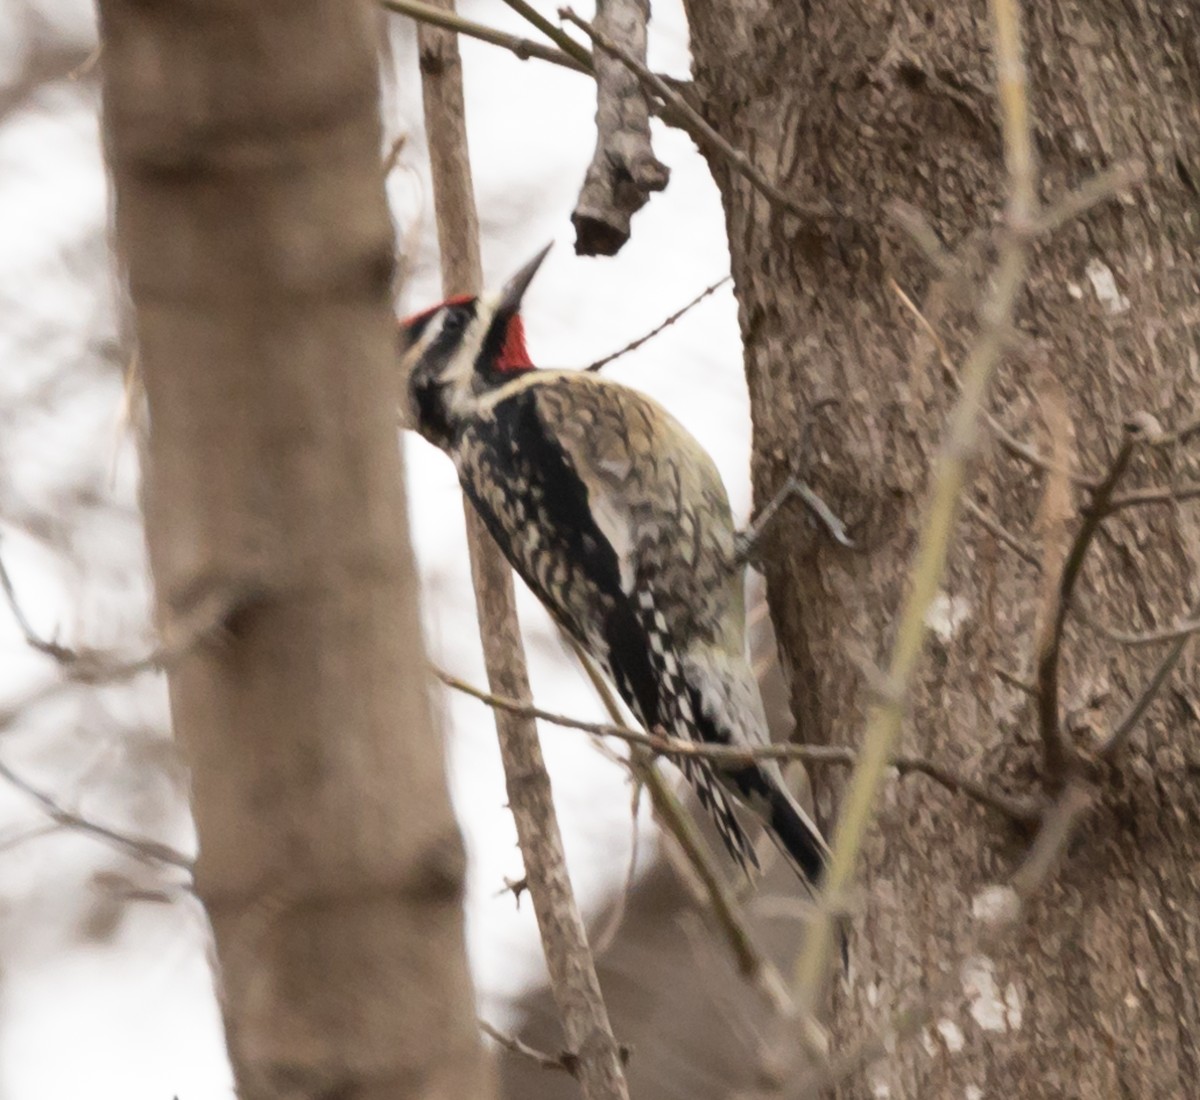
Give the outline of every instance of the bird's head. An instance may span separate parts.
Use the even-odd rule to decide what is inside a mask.
[[[526,348],[523,323],[519,312],[522,297],[548,252],[548,245],[510,279],[499,294],[454,298],[401,322],[402,372],[407,379],[412,425],[429,440],[443,447],[451,442],[461,424],[475,412],[482,397],[512,380],[515,375],[534,369]]]

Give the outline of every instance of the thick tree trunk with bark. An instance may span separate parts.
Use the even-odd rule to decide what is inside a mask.
[[[224,609],[219,635],[202,639],[169,673],[173,719],[191,767],[200,852],[195,884],[212,922],[229,1047],[242,1097],[475,1097],[489,1094],[473,1009],[462,931],[463,852],[447,797],[441,744],[431,723],[396,435],[394,341],[389,305],[392,247],[380,167],[375,12],[364,2],[159,4],[102,1],[107,138],[116,189],[116,235],[128,272],[150,417],[146,498],[148,538],[163,631],[169,636],[204,601]]]
[[[780,212],[708,150],[724,199],[755,426],[754,481],[761,500],[780,483],[804,435],[807,474],[863,545],[860,555],[836,547],[796,504],[766,548],[771,607],[803,740],[857,744],[872,695],[868,668],[886,663],[931,463],[954,395],[935,344],[896,291],[915,302],[959,363],[1002,208],[1005,182],[985,6],[854,0],[829,5],[688,0],[698,102],[719,133],[800,200],[826,198],[852,216],[817,226]],[[972,901],[1013,870],[1029,841],[997,816],[913,778],[888,790],[862,879],[848,978],[834,994],[835,1046],[843,1046],[954,970],[964,977],[925,1035],[845,1085],[845,1094],[901,1097],[1190,1095],[1200,1072],[1200,1002],[1194,990],[1200,904],[1200,809],[1192,763],[1200,747],[1200,694],[1194,646],[1115,767],[1089,772],[1102,797],[1023,930],[982,956]],[[1200,381],[1196,344],[1200,82],[1196,14],[1187,6],[1062,2],[1024,6],[1044,203],[1126,157],[1146,163],[1149,183],[1131,198],[1105,203],[1036,244],[1031,277],[1018,311],[1019,345],[1007,356],[992,393],[991,410],[1013,433],[1045,454],[1075,451],[1080,471],[1097,479],[1110,468],[1127,417],[1148,411],[1166,428],[1195,418]],[[1017,794],[1037,794],[1041,757],[1035,701],[996,675],[996,666],[1030,681],[1041,582],[1035,568],[964,514],[903,745]],[[1086,564],[1077,605],[1121,631],[1148,630],[1180,619],[1196,594],[1200,525],[1194,502],[1123,510],[1108,520]],[[1087,759],[1144,686],[1164,647],[1123,648],[1073,614],[1065,635],[1060,710],[1065,730]],[[1041,558],[1054,535],[1038,523],[1046,475],[987,439],[968,495]],[[1137,452],[1122,488],[1197,481],[1196,442]],[[887,213],[894,199],[911,203],[966,265],[947,279]],[[1039,411],[1062,392],[1071,428],[1046,430]],[[830,821],[838,790],[818,775],[818,807]],[[1067,538],[1073,537],[1087,493],[1077,488]]]

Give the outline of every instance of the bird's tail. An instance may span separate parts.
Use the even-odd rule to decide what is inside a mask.
[[[829,859],[830,850],[820,830],[810,816],[780,781],[769,783],[768,805],[769,809],[768,824],[773,837],[783,853],[797,868],[811,887],[818,886]]]
[[[798,869],[809,888],[814,889],[819,885],[831,855],[829,847],[820,831],[809,815],[780,781],[772,783],[769,797],[771,834],[785,856]],[[847,927],[838,921],[837,934],[843,970],[849,971],[849,947]]]

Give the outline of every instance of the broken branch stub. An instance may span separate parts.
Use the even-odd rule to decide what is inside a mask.
[[[597,145],[571,220],[576,229],[576,253],[580,255],[615,255],[629,238],[632,215],[647,203],[651,192],[665,189],[670,170],[656,158],[652,147],[649,120],[649,106],[638,78],[621,59],[603,50],[595,50],[595,66],[597,85]],[[646,56],[646,27],[649,11],[647,0],[603,0],[597,6],[595,29],[642,62]]]

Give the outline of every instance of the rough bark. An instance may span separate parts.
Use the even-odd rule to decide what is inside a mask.
[[[360,2],[159,4],[104,0],[101,7],[107,145],[115,183],[117,241],[127,270],[150,415],[146,493],[147,534],[163,630],[200,599],[231,599],[223,637],[173,666],[169,678],[173,722],[190,764],[199,850],[195,886],[212,922],[229,1050],[242,1097],[475,1097],[489,1092],[476,1026],[462,930],[463,851],[447,798],[442,749],[430,717],[395,425],[394,337],[389,306],[392,245],[381,181],[375,12]]]
[[[597,145],[571,219],[576,229],[576,252],[581,255],[615,255],[629,238],[632,216],[649,201],[651,193],[666,188],[670,171],[654,155],[651,138],[649,105],[638,79],[619,58],[598,49],[594,61],[597,90]],[[643,65],[646,57],[646,25],[650,14],[648,0],[599,0],[594,30],[622,47]]]
[[[771,608],[801,732],[808,741],[855,743],[872,690],[863,665],[885,663],[932,456],[952,397],[935,348],[892,288],[892,280],[922,307],[955,356],[974,324],[970,307],[1003,201],[1004,173],[996,119],[985,6],[869,0],[824,6],[688,0],[697,93],[708,122],[784,188],[871,214],[867,223],[822,231],[780,212],[714,155],[709,159],[723,193],[755,429],[753,478],[761,500],[781,481],[807,422],[809,475],[866,549],[857,556],[832,545],[797,506],[776,529],[766,554]],[[1034,912],[1027,931],[985,957],[970,957],[976,928],[971,901],[1012,869],[1026,842],[994,816],[913,781],[890,793],[867,862],[849,977],[835,998],[839,1044],[916,998],[939,974],[961,970],[965,983],[929,1032],[844,1088],[847,1096],[1044,1096],[1187,1095],[1200,1071],[1200,1004],[1194,992],[1200,811],[1189,763],[1198,748],[1200,701],[1194,645],[1118,768],[1094,774],[1104,796],[1061,876]],[[1025,7],[1045,202],[1127,156],[1146,162],[1150,181],[1134,200],[1106,203],[1036,246],[1033,274],[1018,313],[1023,342],[1001,370],[992,409],[1019,436],[1048,453],[1053,445],[1038,421],[1039,395],[1063,388],[1081,469],[1100,478],[1112,462],[1126,417],[1144,410],[1168,427],[1196,416],[1196,175],[1200,160],[1200,70],[1193,13],[1181,7],[1059,2]],[[1041,760],[1034,703],[992,671],[995,664],[1029,679],[1039,590],[1036,572],[982,527],[964,517],[904,747],[946,760],[1016,792],[1035,790]],[[1196,504],[1125,510],[1107,522],[1080,582],[1088,611],[1122,629],[1147,629],[1177,621],[1193,601],[1200,550]],[[1147,679],[1162,650],[1118,647],[1075,617],[1067,627],[1060,712],[1074,745],[1094,750]],[[1038,552],[1043,474],[993,445],[981,457],[971,496]],[[921,209],[948,249],[974,253],[976,261],[948,282],[884,213],[895,198]],[[1128,485],[1196,480],[1195,445],[1137,454]],[[829,820],[837,792],[821,784],[817,803]],[[837,405],[809,416],[814,403],[830,396]]]

